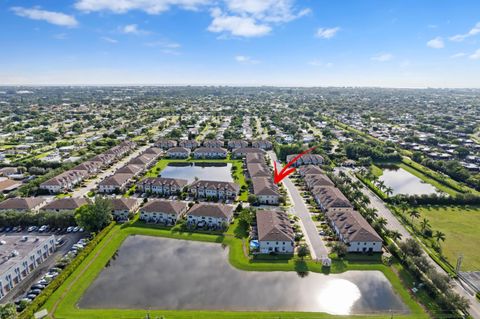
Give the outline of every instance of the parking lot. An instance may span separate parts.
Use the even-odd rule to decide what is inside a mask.
[[[14,232],[11,227],[7,233],[4,228],[0,234],[0,239],[10,236],[22,236],[22,235],[30,237],[35,236],[55,235],[57,242],[56,251],[49,256],[36,268],[11,290],[6,295],[1,301],[3,303],[18,301],[26,297],[29,292],[33,292],[30,296],[38,295],[45,286],[57,276],[57,274],[63,270],[55,266],[65,255],[70,253],[73,258],[74,256],[71,252],[74,246],[83,238],[87,235],[85,232],[73,231],[67,232],[67,228],[63,228],[60,230],[55,229],[55,231],[42,231],[41,233],[38,231],[39,227],[35,230],[31,229],[29,233],[28,228],[18,231],[18,227]],[[31,287],[37,285],[35,289]],[[38,282],[42,280],[41,284]]]

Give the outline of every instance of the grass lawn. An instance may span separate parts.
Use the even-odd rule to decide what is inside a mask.
[[[383,173],[382,169],[374,164],[372,164],[371,167],[371,171],[374,176],[379,177],[383,174]]]
[[[145,175],[145,177],[157,177],[160,172],[170,163],[175,162],[189,162],[193,163],[208,162],[216,162],[231,163],[236,169],[231,172],[234,180],[240,187],[247,185],[243,171],[243,165],[242,160],[238,160],[232,159],[229,157],[226,159],[207,159],[203,160],[197,159],[160,159]],[[240,195],[238,199],[241,201],[246,202],[248,199],[248,190],[246,191],[241,191]]]
[[[242,240],[231,235],[236,231],[231,229],[224,235],[213,235],[184,232],[162,228],[152,228],[147,225],[135,223],[115,226],[96,247],[93,251],[55,293],[49,299],[44,307],[50,312],[54,311],[54,317],[58,319],[63,318],[73,319],[78,318],[145,318],[146,310],[94,309],[78,309],[76,305],[84,292],[98,275],[122,243],[129,236],[135,234],[190,240],[221,243],[229,246],[229,261],[236,268],[249,271],[295,271],[300,272],[309,271],[329,273],[338,273],[350,270],[374,270],[381,271],[390,281],[395,290],[411,311],[410,315],[396,315],[396,317],[413,318],[428,318],[424,311],[411,296],[405,288],[396,273],[396,268],[386,266],[380,263],[372,261],[360,261],[334,260],[331,270],[324,269],[321,265],[310,260],[291,259],[267,260],[251,260],[244,255]],[[152,318],[163,315],[167,318],[294,318],[334,318],[334,315],[319,313],[285,312],[242,312],[220,311],[175,311],[151,310],[150,314]],[[341,318],[371,318],[372,316],[359,316],[341,316]],[[385,314],[379,314],[373,317],[384,318]],[[237,227],[236,223],[229,228]]]
[[[420,222],[423,218],[427,218],[430,222],[433,231],[438,230],[446,234],[446,238],[445,242],[441,242],[442,250],[450,264],[455,265],[459,255],[463,253],[462,271],[480,271],[480,257],[478,245],[480,242],[480,207],[450,206],[433,206],[429,207],[421,207],[419,210],[422,216],[414,222],[419,227]]]

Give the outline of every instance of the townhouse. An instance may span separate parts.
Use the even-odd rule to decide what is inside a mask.
[[[244,148],[248,147],[248,142],[243,140],[230,140],[227,145],[230,150],[236,149],[239,148]]]
[[[195,140],[182,140],[179,142],[179,146],[191,150],[196,148],[199,147],[199,143]]]
[[[154,146],[166,150],[177,146],[177,141],[169,139],[165,139],[161,138],[162,139],[158,139],[154,144]]]
[[[367,221],[356,211],[352,209],[347,209],[345,210],[330,210],[326,212],[326,216],[335,232],[341,241],[346,244],[348,248],[348,252],[359,252],[363,253],[376,252],[382,252],[382,239]]]
[[[174,147],[167,150],[167,157],[170,158],[174,158],[185,159],[189,157],[190,156],[191,150],[187,148],[183,147]]]
[[[72,190],[77,185],[83,181],[88,176],[88,172],[84,170],[69,170],[62,173],[40,184],[40,189],[48,191],[50,193],[59,193]]]
[[[267,140],[257,140],[252,142],[252,147],[264,150],[271,150],[273,147],[273,143]]]
[[[313,165],[306,165],[299,167],[297,170],[298,174],[303,177],[310,174],[314,175],[315,174],[322,174],[324,173],[322,169],[320,169],[320,167]]]
[[[129,220],[130,217],[133,216],[138,209],[140,205],[140,201],[138,199],[130,198],[116,198],[112,199],[111,198],[112,208],[113,206],[112,213],[113,216],[116,221],[122,221]]]
[[[266,164],[265,157],[265,156],[259,153],[250,153],[245,156],[245,162],[247,165],[250,164]]]
[[[172,225],[182,218],[188,208],[188,203],[180,201],[164,200],[155,199],[147,202],[140,210],[140,220],[148,222],[160,222],[168,225]]]
[[[278,191],[278,186],[274,184],[271,177],[255,177],[251,179],[252,181],[253,194],[254,194],[259,204],[274,205],[278,205],[280,200],[280,195]]]
[[[294,252],[295,244],[295,235],[287,214],[283,211],[263,210],[256,211],[257,230],[259,245],[259,251],[262,253],[288,253],[292,254]]]
[[[82,206],[86,205],[90,203],[87,199],[83,198],[61,198],[59,199],[55,199],[51,202],[44,206],[39,210],[44,211],[53,211],[57,212],[68,211],[74,211]]]
[[[0,211],[31,211],[35,212],[39,210],[41,206],[42,206],[46,203],[46,199],[41,197],[30,197],[26,198],[10,198],[0,202]]]
[[[353,208],[349,201],[343,194],[340,190],[333,186],[315,186],[311,191],[313,196],[315,200],[319,206],[323,211],[335,211],[349,209]]]
[[[273,175],[272,174],[269,169],[265,164],[259,163],[249,163],[248,162],[247,167],[248,176],[250,179],[256,177],[270,177]]]
[[[188,181],[183,179],[168,178],[162,177],[154,177],[150,178],[146,178],[142,180],[137,183],[137,190],[150,193],[168,196],[173,195],[177,195],[181,193],[184,188],[188,183]]]
[[[224,146],[224,141],[218,140],[204,140],[202,144],[203,147],[208,148],[223,148]]]
[[[212,159],[223,159],[227,158],[227,150],[223,148],[217,147],[201,147],[196,149],[195,149],[193,153],[193,157],[196,159],[207,159],[205,158]]]
[[[132,164],[128,164],[118,169],[115,173],[118,174],[130,174],[134,176],[136,176],[140,174],[144,171],[144,167],[142,165]]]
[[[327,175],[323,174],[306,174],[304,178],[305,183],[308,189],[312,189],[317,186],[334,186],[334,184]]]
[[[193,197],[198,198],[211,198],[226,199],[230,199],[234,200],[238,195],[240,191],[240,187],[236,184],[232,182],[213,181],[203,180],[195,180],[189,187],[189,192]]]
[[[194,205],[186,214],[187,220],[187,224],[192,225],[197,225],[200,223],[204,223],[205,225],[225,228],[232,222],[233,218],[234,207],[233,205],[229,205],[213,203],[207,203],[203,202]]]
[[[115,174],[106,178],[98,184],[98,191],[101,193],[106,193],[121,192],[125,190],[131,181],[133,179],[134,175],[129,173],[115,173]]]
[[[292,166],[297,167],[301,166],[302,165],[322,165],[324,161],[323,157],[321,155],[308,153],[301,156]],[[289,162],[295,158],[298,154],[291,154],[286,157],[286,162]]]
[[[248,147],[246,148],[242,148],[234,149],[232,152],[232,157],[235,158],[243,158],[245,157],[249,154],[258,154],[262,156],[265,156],[266,152],[263,150],[258,148]]]

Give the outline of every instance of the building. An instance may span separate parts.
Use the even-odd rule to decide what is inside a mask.
[[[335,186],[334,184],[327,175],[323,174],[306,174],[304,178],[305,183],[308,189],[312,189],[317,186]]]
[[[83,198],[58,198],[60,199],[55,199],[51,202],[41,208],[42,211],[53,211],[57,212],[68,211],[73,211],[81,207],[90,203],[87,199]]]
[[[315,200],[319,206],[323,211],[332,211],[343,210],[352,208],[352,206],[348,199],[343,195],[343,193],[335,187],[331,186],[315,186],[311,191],[313,196]]]
[[[41,236],[5,235],[0,237],[1,244],[0,255],[0,300],[11,290],[30,274],[36,268],[55,251],[55,238],[53,235],[49,236]]]
[[[227,153],[228,153],[226,149],[219,147],[200,147],[193,151],[193,157],[196,158],[227,158]]]
[[[223,148],[224,146],[224,142],[220,140],[204,140],[202,144],[203,147],[208,148]]]
[[[134,164],[128,164],[118,169],[115,173],[116,174],[130,174],[136,176],[143,172],[144,168],[142,165]]]
[[[134,176],[133,174],[125,173],[115,173],[115,174],[111,176],[106,178],[102,181],[99,183],[98,190],[100,193],[104,193],[123,192],[127,187],[130,182],[133,178]]]
[[[272,174],[269,169],[265,164],[257,163],[248,163],[247,166],[247,170],[249,178],[260,177],[270,177],[273,175]]]
[[[324,174],[323,170],[319,167],[314,165],[305,165],[300,167],[299,167],[297,171],[298,171],[299,175],[303,177],[310,174]]]
[[[144,192],[149,192],[155,194],[165,195],[167,196],[180,194],[185,186],[187,186],[188,180],[171,178],[158,177],[156,178],[146,178],[137,183],[137,190]]]
[[[160,222],[168,225],[172,225],[182,218],[188,208],[188,204],[186,202],[166,200],[160,200],[156,199],[150,201],[146,204],[140,209],[140,220],[148,222]]]
[[[29,197],[27,198],[10,198],[0,202],[0,211],[38,211],[42,205],[44,205],[47,199],[40,197]]]
[[[229,205],[213,203],[198,203],[193,206],[186,214],[187,218],[187,223],[191,225],[198,225],[198,223],[203,222],[208,226],[225,227],[233,220],[234,205]]]
[[[214,181],[201,180],[197,180],[192,183],[189,187],[189,192],[193,197],[198,198],[211,198],[226,199],[230,199],[234,200],[238,195],[240,191],[240,187],[236,184],[232,182]]]
[[[262,156],[265,156],[265,151],[258,148],[248,147],[246,148],[242,148],[234,149],[232,152],[232,157],[235,158],[244,158],[249,154],[258,154]]]
[[[267,140],[258,140],[252,142],[252,147],[264,150],[271,150],[273,147],[273,143]]]
[[[136,199],[132,198],[115,198],[111,200],[113,208],[112,213],[115,220],[120,221],[128,220],[130,216],[134,215],[140,205],[140,201]]]
[[[298,167],[302,165],[322,165],[324,161],[323,157],[321,155],[308,153],[303,155],[296,161],[291,166]],[[286,162],[289,162],[295,158],[299,154],[291,154],[293,155],[288,155],[286,158]]]
[[[259,243],[259,248],[261,253],[292,253],[293,255],[295,244],[295,235],[287,214],[283,211],[259,210],[256,213],[258,239]]]
[[[191,152],[191,150],[187,148],[183,147],[174,147],[167,150],[167,157],[170,158],[179,158],[184,159],[189,157]]]
[[[14,190],[18,189],[22,184],[22,182],[0,177],[0,193],[4,193],[5,194],[9,193]]]
[[[278,191],[278,186],[273,183],[272,178],[260,177],[253,177],[252,180],[253,193],[255,196],[259,204],[274,205],[278,205],[280,200],[280,195]]]
[[[351,209],[345,209],[343,210],[331,210],[326,212],[326,216],[335,232],[341,241],[346,244],[348,248],[348,252],[360,252],[364,253],[371,252],[382,252],[382,239],[366,220],[358,212]]]
[[[177,141],[169,139],[159,139],[154,143],[155,147],[157,147],[163,149],[169,149],[177,146]]]
[[[195,140],[182,140],[179,142],[179,146],[185,148],[189,149],[191,150],[196,148],[199,147],[199,143]]]
[[[264,164],[266,165],[265,157],[263,154],[259,153],[248,153],[245,157],[245,162],[247,165],[250,164]]]
[[[45,182],[40,184],[40,188],[47,191],[51,193],[59,193],[72,190],[77,185],[83,181],[83,180],[89,176],[88,170],[69,170],[56,176]]]
[[[248,147],[248,142],[244,140],[230,140],[228,143],[228,149],[232,150],[235,149],[240,148],[244,148]]]

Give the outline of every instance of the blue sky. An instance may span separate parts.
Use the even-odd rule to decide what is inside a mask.
[[[333,1],[309,0],[67,0],[17,1],[5,0],[0,2],[0,84],[170,84],[318,86],[444,87],[480,87],[480,1],[424,0],[337,0]]]

